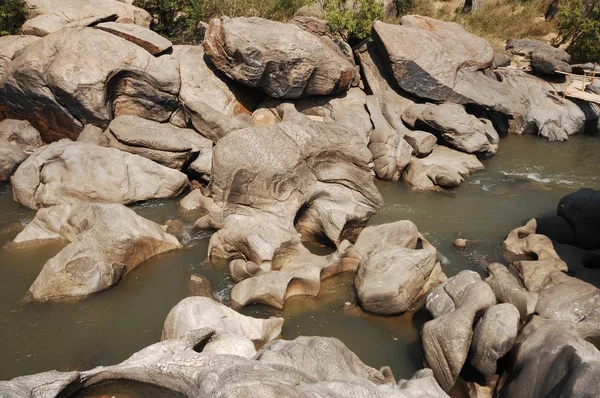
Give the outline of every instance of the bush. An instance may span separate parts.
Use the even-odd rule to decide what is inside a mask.
[[[0,0],[0,36],[14,35],[19,33],[22,26],[26,19],[27,14],[25,8],[24,0]]]
[[[326,11],[326,19],[332,32],[338,34],[345,40],[351,42],[364,39],[370,35],[373,22],[378,19],[382,20],[384,16],[383,6],[375,0],[332,0],[327,4]]]
[[[559,16],[559,31],[561,40],[558,43],[568,43],[568,51],[572,56],[574,62],[600,61],[600,0],[590,0],[587,2],[580,0],[564,0],[560,7]]]
[[[304,0],[135,0],[134,5],[144,9],[150,13],[153,17],[151,29],[166,37],[176,44],[182,44],[195,43],[199,36],[200,30],[198,26],[201,21],[207,22],[212,18],[219,17],[225,15],[232,17],[248,17],[255,16],[277,20],[281,20],[291,17],[295,11],[304,4]]]

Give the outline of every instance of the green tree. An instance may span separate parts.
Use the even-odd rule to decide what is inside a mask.
[[[350,42],[365,39],[370,35],[373,22],[378,19],[383,19],[384,14],[382,4],[374,0],[330,0],[327,5],[326,10],[326,19],[332,32],[338,34],[345,40]]]
[[[138,7],[142,8],[149,12],[153,18],[151,25],[151,29],[164,36],[176,44],[180,44],[195,43],[199,35],[199,24],[204,18],[202,0],[135,0],[133,4]]]
[[[24,0],[0,0],[0,36],[19,34],[22,24],[25,22],[27,14],[25,8]]]
[[[558,24],[560,36],[560,44],[568,43],[568,51],[572,56],[574,62],[600,61],[600,0],[564,0],[560,7]]]

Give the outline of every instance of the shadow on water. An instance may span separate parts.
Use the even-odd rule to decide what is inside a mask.
[[[201,265],[207,253],[209,235],[194,233],[191,227],[195,216],[178,213],[177,200],[162,200],[133,206],[139,214],[160,223],[172,218],[183,219],[185,249],[155,257],[136,268],[113,288],[77,302],[46,304],[21,304],[21,299],[45,262],[59,250],[61,246],[51,245],[17,253],[0,247],[0,356],[4,364],[0,368],[0,379],[49,370],[83,369],[117,363],[144,347],[159,341],[167,312],[187,294],[186,280],[191,273],[203,274],[210,280],[218,297],[227,301],[232,284],[225,269]],[[567,143],[549,143],[542,139],[510,136],[502,140],[499,153],[484,162],[487,169],[473,175],[460,188],[447,192],[412,192],[399,183],[377,182],[385,201],[385,208],[371,219],[371,225],[405,219],[413,220],[424,235],[445,256],[444,269],[451,276],[466,268],[483,272],[482,262],[500,260],[500,244],[509,231],[532,217],[553,212],[561,197],[582,187],[600,188],[600,144],[596,137],[574,137]],[[357,308],[352,275],[343,274],[324,281],[319,298],[291,297],[281,312],[257,304],[243,309],[242,313],[263,317],[275,315],[285,317],[283,337],[289,339],[302,335],[320,335],[338,337],[367,364],[374,367],[391,366],[396,378],[407,378],[422,367],[423,356],[419,333],[428,316],[424,310],[386,317],[367,313]],[[9,186],[0,185],[0,243],[9,242],[36,213],[13,204]],[[456,251],[451,244],[458,235],[474,241],[464,252]],[[452,396],[464,396],[464,386],[457,385]],[[133,385],[134,396],[152,396],[141,394]],[[326,253],[326,248],[311,248]],[[119,395],[112,390],[107,395]]]

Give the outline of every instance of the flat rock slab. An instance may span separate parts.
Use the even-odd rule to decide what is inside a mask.
[[[147,28],[134,24],[130,24],[110,22],[106,22],[95,25],[96,28],[103,30],[125,39],[143,48],[152,54],[157,55],[166,51],[172,48],[172,43],[167,39]]]
[[[305,96],[334,94],[345,91],[349,88],[356,74],[354,66],[346,59],[316,37],[293,24],[288,24],[257,18],[236,18],[222,17],[211,21],[203,43],[205,51],[215,66],[234,80],[249,86],[259,88],[274,98],[297,98]]]

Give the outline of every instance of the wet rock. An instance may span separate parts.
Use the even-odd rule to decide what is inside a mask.
[[[525,321],[529,315],[533,313],[537,304],[538,294],[527,291],[519,282],[517,278],[511,274],[509,270],[504,265],[497,263],[493,263],[487,266],[487,271],[489,275],[485,280],[491,287],[495,295],[498,302],[503,303],[509,303],[514,305],[518,309],[522,321]]]
[[[526,289],[531,292],[538,292],[545,288],[551,281],[552,274],[557,271],[567,271],[567,265],[558,255],[554,249],[552,243],[548,237],[536,233],[536,220],[532,219],[525,226],[517,228],[511,231],[503,244],[507,256],[523,256],[530,259],[510,261],[513,268],[514,268]]]
[[[486,310],[496,304],[495,296],[488,284],[482,281],[479,275],[472,271],[463,271],[456,276],[449,279],[441,285],[432,290],[428,297],[426,306],[435,318],[424,325],[422,332],[422,338],[426,365],[432,369],[436,379],[445,391],[449,391],[453,386],[467,358],[473,334],[472,326],[475,318],[482,316]]]
[[[115,148],[129,153],[136,154],[168,167],[180,170],[203,152],[211,159],[213,142],[193,130],[180,128],[167,123],[159,123],[130,115],[122,115],[112,120],[108,128],[102,135],[100,139],[100,145]]]
[[[469,241],[465,239],[459,238],[458,238],[453,242],[453,246],[457,249],[462,251],[463,250],[467,247]]]
[[[188,279],[187,283],[189,296],[195,296],[206,297],[211,299],[216,300],[216,298],[213,293],[211,284],[209,280],[205,277],[201,275],[192,274]]]
[[[4,74],[0,80],[0,97],[11,99],[0,103],[0,112],[4,117],[29,120],[47,142],[65,137],[76,139],[85,124],[93,124],[104,129],[115,115],[132,114],[148,119],[161,122],[167,121],[177,106],[180,81],[177,61],[171,56],[155,57],[140,47],[123,39],[98,29],[89,28],[63,29],[49,35],[28,46],[6,66]]]
[[[43,36],[70,27],[83,27],[95,24],[102,21],[113,20],[124,23],[133,23],[146,28],[150,28],[151,15],[144,10],[127,3],[114,0],[87,0],[83,2],[76,0],[25,0],[28,11],[28,19],[22,27],[22,33],[39,36]]]
[[[34,219],[14,240],[14,244],[34,243],[50,239],[63,239],[70,242],[67,246],[45,264],[37,278],[29,289],[27,298],[36,301],[46,301],[84,297],[108,288],[120,281],[122,277],[146,260],[158,254],[183,247],[175,237],[167,233],[157,224],[139,216],[133,211],[119,204],[95,204],[61,205],[39,210]]]
[[[557,215],[565,219],[573,229],[576,246],[586,249],[593,249],[600,248],[600,214],[598,211],[600,204],[600,191],[595,191],[589,188],[585,188],[567,195],[560,200],[558,206]]]
[[[493,144],[489,141],[486,131],[494,126],[489,126],[482,122],[473,115],[469,115],[461,105],[444,103],[439,105],[430,104],[419,113],[417,117],[417,121],[440,136],[451,146],[456,149],[469,153],[494,153],[498,146]]]
[[[494,305],[486,311],[484,315],[477,323],[474,330],[469,359],[470,364],[482,374],[486,380],[490,380],[496,374],[497,361],[509,352],[512,348],[518,333],[519,319],[519,312],[515,306],[508,303]]]
[[[548,320],[535,316],[521,331],[511,354],[512,358],[506,373],[506,379],[499,393],[499,397],[536,397],[561,396],[567,397],[584,396],[596,396],[600,394],[600,386],[597,381],[600,373],[600,354],[598,349],[578,336],[574,328],[567,323],[554,320]]]
[[[442,101],[446,100],[451,101],[457,95],[454,91],[458,72],[463,70],[470,71],[482,70],[491,66],[494,58],[494,52],[488,42],[463,30],[459,25],[440,21],[430,18],[418,16],[403,16],[400,21],[400,25],[394,25],[377,22],[373,25],[374,36],[379,46],[387,55],[396,80],[402,89],[419,97]]]
[[[39,133],[29,122],[22,120],[17,120],[7,119],[0,122],[0,182],[7,182],[19,166],[34,150],[43,145]]]
[[[11,35],[9,36],[4,36],[0,37],[0,80],[7,66],[11,61],[14,56],[19,53],[30,44],[34,43],[40,39],[36,36],[20,35]]]
[[[347,90],[354,79],[355,71],[353,65],[313,35],[292,24],[288,24],[257,18],[234,18],[222,17],[211,21],[203,44],[206,52],[215,66],[234,80],[249,86],[259,88],[271,96],[277,98],[298,98],[303,96],[336,94]]]
[[[96,145],[62,140],[37,150],[19,167],[11,179],[14,199],[21,204],[33,209],[61,204],[86,202],[119,203],[127,204],[150,199],[178,196],[188,185],[187,177],[178,171],[162,166],[147,159],[111,148],[103,148]]]
[[[361,260],[355,280],[358,298],[363,309],[380,314],[395,314],[407,311],[419,297],[428,292],[422,290],[432,274],[435,267],[440,265],[437,261],[437,253],[435,249],[423,249],[417,250],[401,247],[387,247],[375,251]]]
[[[188,297],[179,302],[168,314],[163,327],[162,340],[177,338],[184,336],[189,331],[205,328],[210,328],[219,334],[234,334],[246,337],[259,347],[279,336],[283,325],[283,318],[273,317],[266,319],[260,319],[242,315],[226,306],[206,297]]]
[[[416,190],[435,190],[441,188],[452,188],[461,184],[468,175],[475,171],[484,169],[483,164],[479,161],[475,155],[465,154],[443,146],[436,145],[430,155],[424,158],[413,158],[402,176],[403,180]]]
[[[104,22],[94,26],[97,28],[123,38],[143,48],[153,55],[158,55],[172,48],[172,43],[165,38],[147,28],[135,24],[127,23]]]

